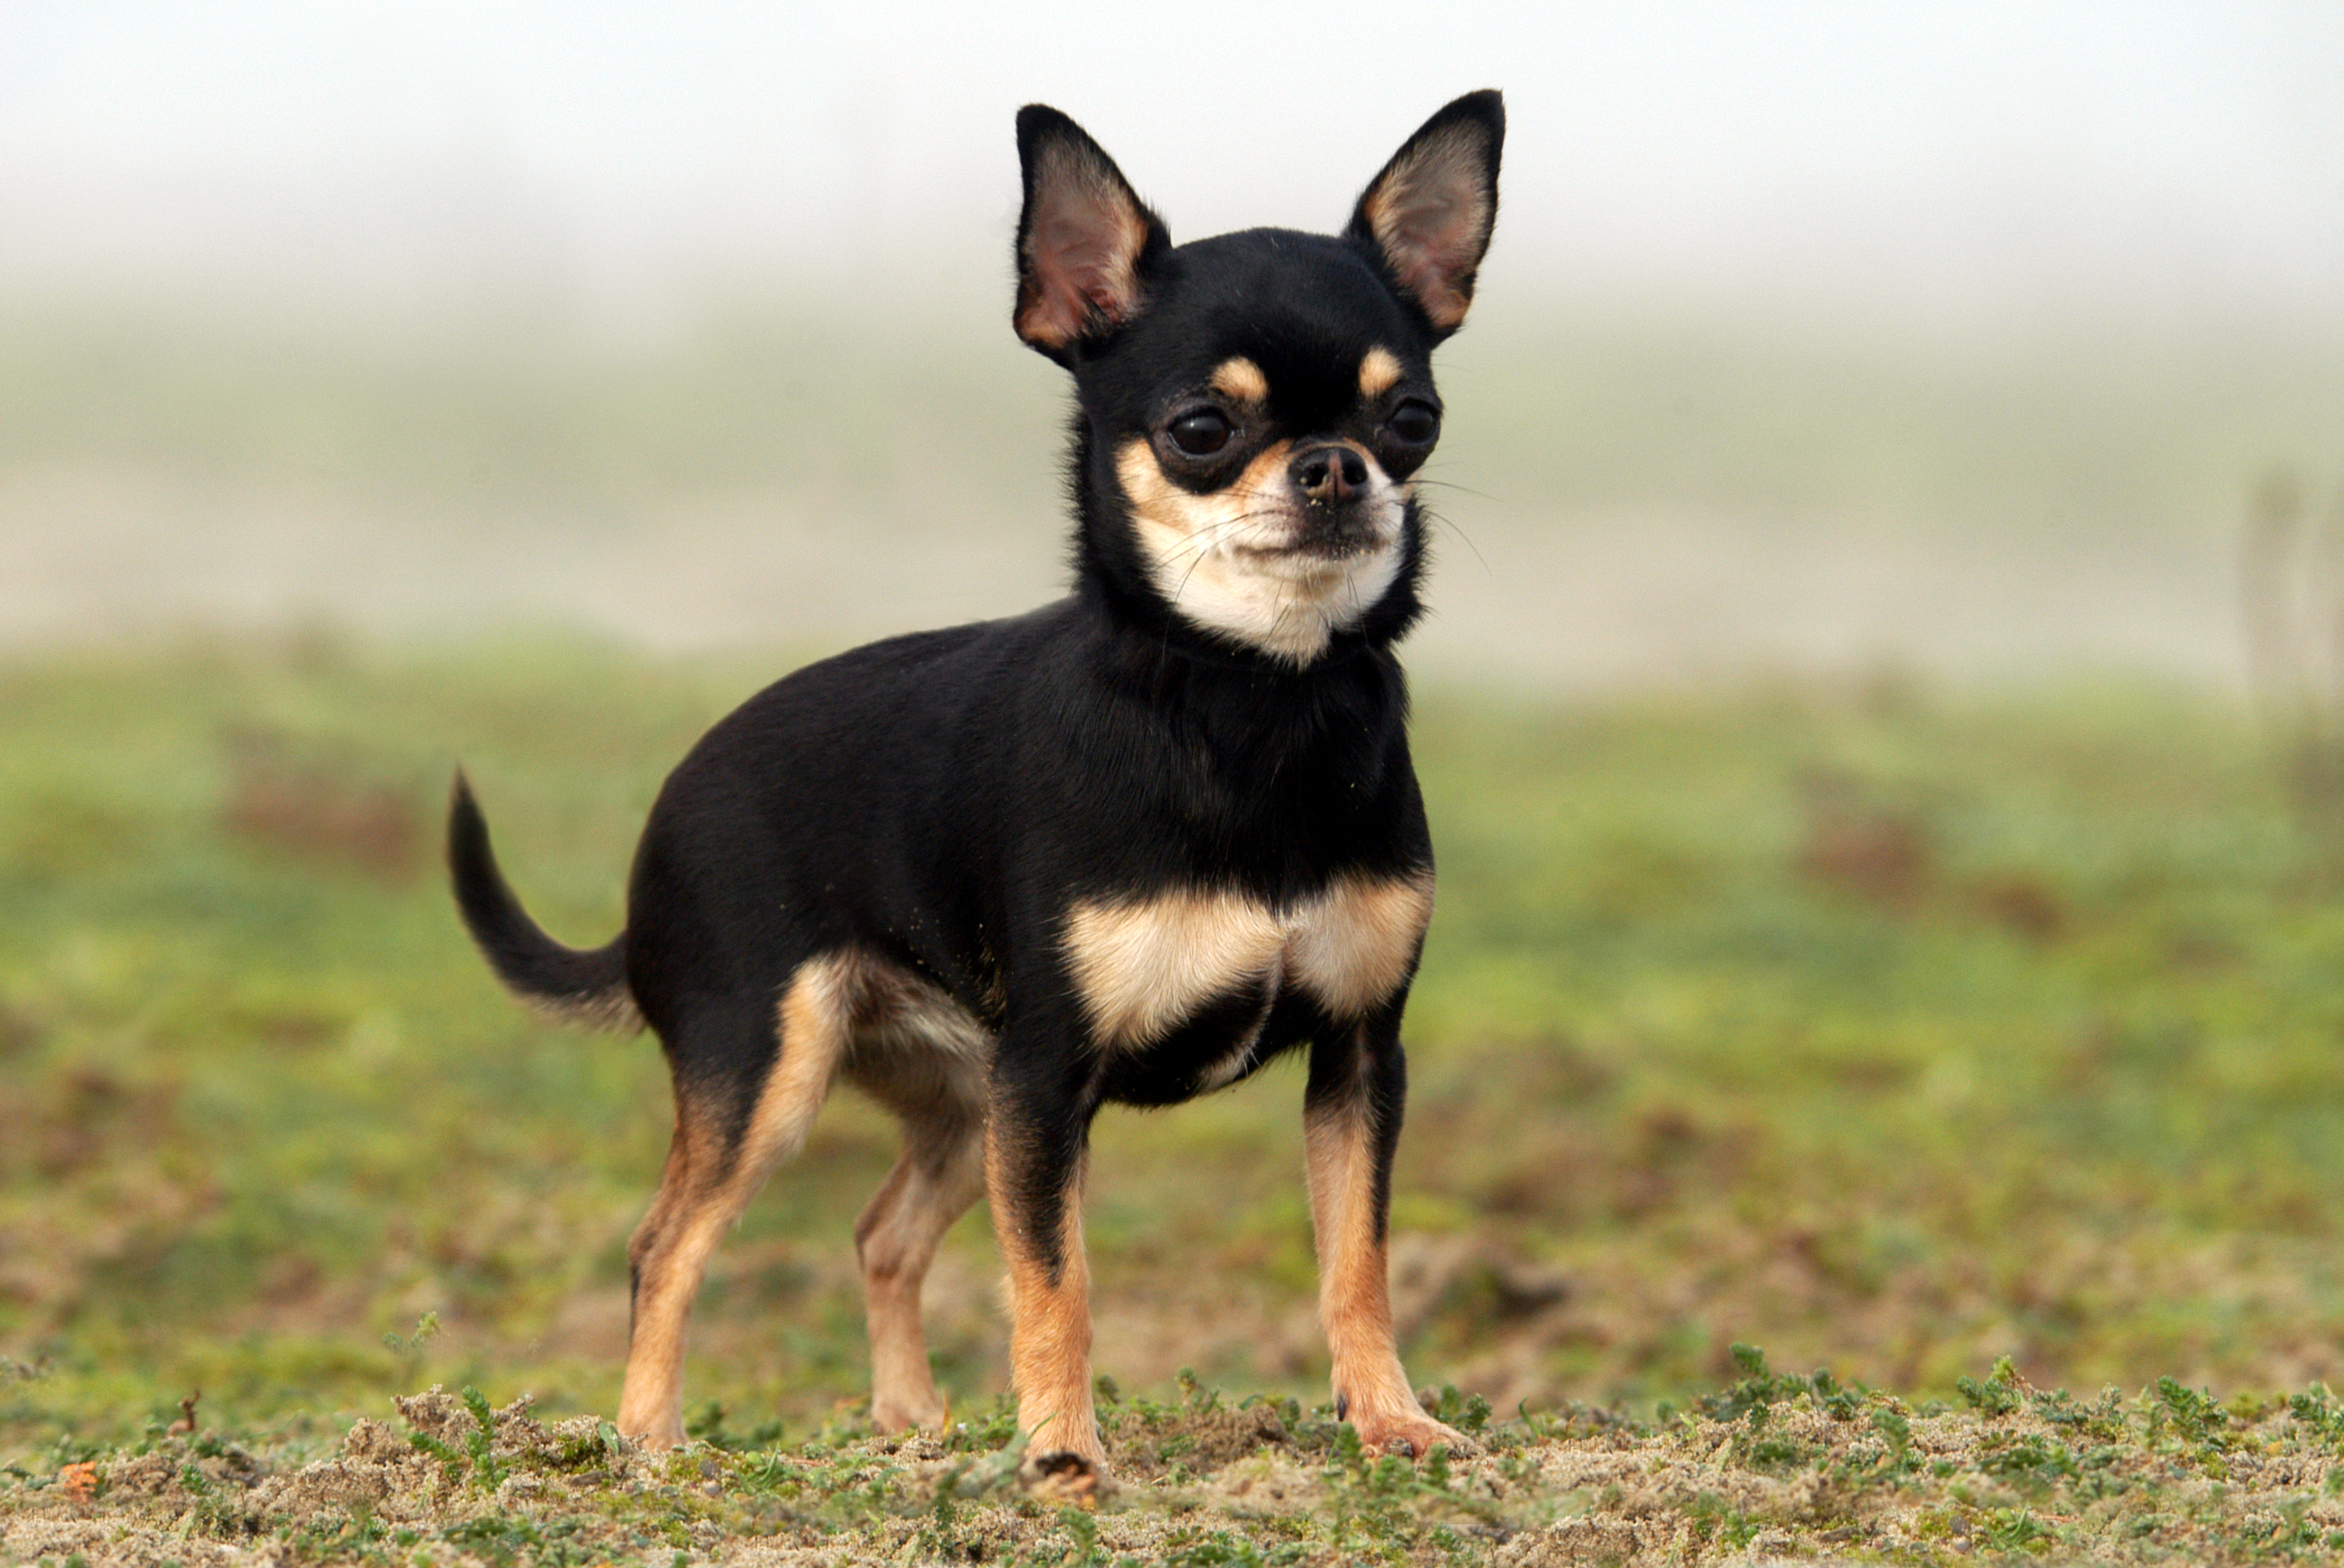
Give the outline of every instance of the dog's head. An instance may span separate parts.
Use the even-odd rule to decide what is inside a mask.
[[[1499,94],[1484,90],[1451,102],[1412,136],[1369,185],[1340,237],[1259,228],[1173,247],[1162,220],[1140,201],[1108,156],[1066,116],[1036,105],[1017,116],[1025,195],[1017,238],[1017,333],[1076,376],[1082,560],[1115,588],[1204,634],[1298,667],[1313,663],[1346,633],[1389,642],[1413,621],[1423,541],[1412,480],[1440,438],[1442,407],[1431,376],[1430,351],[1462,323],[1495,217],[1504,113]]]

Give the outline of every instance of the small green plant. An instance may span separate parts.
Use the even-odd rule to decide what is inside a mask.
[[[495,1415],[479,1389],[467,1384],[460,1394],[471,1421],[471,1429],[463,1434],[463,1452],[429,1432],[410,1430],[407,1441],[410,1446],[440,1462],[451,1480],[467,1477],[480,1491],[494,1492],[505,1479],[509,1468],[494,1454]]]
[[[1488,1400],[1478,1393],[1463,1394],[1452,1384],[1443,1384],[1439,1391],[1439,1396],[1433,1413],[1436,1419],[1468,1434],[1479,1434],[1486,1431],[1492,1412]]]
[[[1730,1347],[1730,1354],[1743,1377],[1725,1391],[1698,1398],[1694,1405],[1701,1414],[1717,1421],[1743,1421],[1753,1411],[1816,1391],[1811,1380],[1793,1374],[1776,1374],[1770,1370],[1763,1349],[1738,1341]],[[1827,1372],[1817,1375],[1828,1378]]]
[[[1981,1471],[2037,1494],[2078,1473],[2075,1457],[2062,1445],[2034,1434],[2026,1434],[1984,1454],[1978,1463]]]
[[[2324,1443],[2332,1443],[2344,1436],[2344,1406],[2333,1402],[2333,1396],[2323,1383],[2315,1383],[2309,1391],[2290,1397],[2287,1403],[2291,1418],[2296,1424],[2307,1429]]]
[[[2031,1410],[2038,1418],[2054,1426],[2072,1429],[2104,1442],[2117,1442],[2127,1435],[2120,1393],[2113,1388],[2107,1388],[2092,1405],[2080,1404],[2066,1389],[2035,1392],[2031,1397]]]
[[[1177,1374],[1177,1383],[1184,1405],[1189,1411],[1201,1413],[1219,1408],[1220,1397],[1218,1391],[1203,1385],[1191,1368],[1182,1367]]]
[[[1891,1473],[1902,1473],[1914,1464],[1910,1420],[1902,1411],[1892,1405],[1884,1404],[1874,1411],[1871,1425],[1886,1444],[1885,1469]]]
[[[2026,1511],[1998,1508],[1990,1512],[1982,1522],[1981,1533],[1987,1545],[1999,1552],[2025,1551],[2035,1552],[2047,1548],[2056,1533]]]
[[[721,1401],[711,1397],[685,1419],[686,1435],[730,1453],[770,1449],[783,1440],[786,1423],[777,1419],[762,1421],[744,1432],[732,1431],[727,1425],[728,1408]]]
[[[506,1468],[494,1455],[495,1417],[484,1396],[477,1387],[468,1384],[462,1388],[460,1396],[474,1423],[473,1430],[466,1435],[467,1449],[472,1462],[474,1482],[482,1490],[494,1492],[506,1477]]]
[[[402,1388],[411,1388],[419,1383],[429,1345],[439,1336],[441,1328],[436,1311],[427,1311],[419,1315],[411,1332],[403,1336],[395,1331],[385,1332],[381,1342],[400,1362],[399,1381]]]
[[[440,1462],[451,1479],[460,1476],[465,1469],[465,1458],[437,1437],[426,1432],[418,1431],[408,1433],[407,1441],[411,1447]]]
[[[177,1478],[181,1486],[195,1499],[194,1520],[204,1530],[213,1534],[231,1533],[237,1525],[236,1512],[230,1503],[193,1462],[182,1464]]]
[[[623,1452],[622,1441],[615,1427],[608,1420],[601,1420],[591,1433],[565,1440],[563,1446],[551,1457],[554,1468],[570,1471],[602,1468]]]
[[[2159,1426],[2168,1427],[2186,1441],[2217,1446],[2227,1443],[2230,1417],[2208,1391],[2191,1390],[2170,1376],[2163,1376],[2154,1384],[2154,1402],[2151,1408],[2152,1432]]]
[[[1106,1561],[1099,1551],[1097,1542],[1097,1522],[1090,1512],[1076,1507],[1064,1507],[1057,1512],[1057,1525],[1068,1538],[1070,1544],[1065,1555],[1058,1560],[1066,1568],[1094,1568]]]
[[[1703,1492],[1696,1496],[1688,1510],[1695,1538],[1720,1545],[1729,1552],[1739,1552],[1749,1545],[1762,1525],[1713,1493]]]
[[[1015,1406],[1008,1398],[996,1398],[991,1411],[976,1421],[956,1424],[945,1436],[946,1447],[955,1452],[991,1452],[1015,1440],[1019,1434]]]
[[[544,1526],[524,1518],[498,1513],[482,1516],[444,1528],[439,1538],[473,1555],[483,1557],[500,1568],[510,1568],[522,1562],[567,1563],[577,1560],[566,1546],[566,1538],[576,1533],[576,1522],[559,1522]]]
[[[1988,1379],[1982,1383],[1965,1375],[1955,1378],[1956,1390],[1970,1407],[1991,1419],[2016,1412],[2022,1405],[2020,1381],[2011,1359],[2006,1356],[1996,1359]]]

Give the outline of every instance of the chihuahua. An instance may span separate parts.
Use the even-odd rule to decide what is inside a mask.
[[[889,639],[798,670],[715,725],[664,782],[634,857],[622,935],[591,952],[560,946],[526,915],[494,862],[484,821],[460,773],[453,788],[448,849],[460,915],[499,978],[521,998],[574,1021],[655,1031],[672,1069],[677,1123],[657,1195],[631,1243],[632,1314],[619,1430],[657,1446],[682,1442],[681,1374],[689,1311],[713,1249],[778,1162],[799,1149],[834,1077],[858,1086],[901,1118],[903,1153],[855,1226],[873,1365],[872,1420],[885,1431],[939,1426],[945,1415],[920,1326],[921,1284],[945,1229],[984,1195],[1010,1280],[1013,1381],[1032,1452],[1106,1466],[1094,1411],[1082,1204],[1090,1125],[1102,1103],[1165,1107],[1242,1080],[1280,1054],[1307,1048],[1307,1177],[1337,1410],[1370,1449],[1413,1454],[1464,1441],[1423,1411],[1398,1357],[1387,1290],[1386,1219],[1406,1087],[1400,1020],[1434,902],[1432,849],[1406,736],[1407,689],[1392,648],[1419,616],[1426,527],[1412,484],[1442,428],[1430,356],[1464,320],[1496,214],[1503,104],[1488,90],[1450,103],[1412,136],[1368,186],[1340,236],[1260,228],[1177,245],[1098,145],[1063,113],[1034,105],[1016,116],[1024,195],[1015,246],[1017,335],[1073,375],[1074,592],[1022,617]]]

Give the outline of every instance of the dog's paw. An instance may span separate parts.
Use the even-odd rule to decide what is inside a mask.
[[[647,1423],[639,1430],[630,1430],[624,1425],[618,1427],[621,1435],[647,1452],[659,1452],[684,1446],[689,1441],[681,1421]]]
[[[896,1434],[917,1431],[939,1432],[945,1427],[948,1412],[946,1404],[942,1396],[932,1391],[924,1398],[883,1395],[874,1395],[871,1417],[873,1425],[883,1433]]]
[[[1461,1457],[1480,1451],[1471,1438],[1418,1411],[1380,1419],[1352,1414],[1351,1419],[1364,1449],[1370,1452],[1421,1460],[1436,1446],[1445,1447],[1451,1455]]]
[[[1062,1506],[1069,1504],[1086,1509],[1095,1508],[1101,1492],[1111,1485],[1104,1461],[1070,1451],[1059,1450],[1028,1456],[1020,1467],[1017,1479],[1027,1495],[1040,1502]]]

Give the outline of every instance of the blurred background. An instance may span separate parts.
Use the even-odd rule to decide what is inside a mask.
[[[2322,5],[2067,5],[1508,6],[1195,8],[1178,23],[1079,6],[56,5],[10,0],[0,19],[0,639],[13,644],[321,622],[408,636],[520,622],[593,628],[657,649],[841,640],[1025,605],[1058,586],[1057,374],[1005,330],[1016,103],[1046,97],[1093,129],[1183,238],[1263,223],[1329,228],[1399,139],[1457,91],[1494,83],[1510,95],[1503,218],[1472,327],[1447,353],[1441,592],[1416,654],[1424,668],[1545,686],[1891,662],[1973,673],[2126,666],[2218,682],[2241,673],[2232,553],[2244,484],[2273,464],[2334,484],[2344,427],[2344,21]]]
[[[607,1408],[624,1332],[623,1245],[666,1137],[657,1054],[546,1029],[497,996],[444,911],[430,825],[451,763],[472,766],[522,890],[571,939],[608,936],[631,837],[664,769],[710,719],[803,658],[888,632],[1018,611],[1062,587],[1061,376],[1007,330],[1016,106],[1046,99],[1090,128],[1183,238],[1261,223],[1329,229],[1399,140],[1457,92],[1502,86],[1510,116],[1499,232],[1469,327],[1444,352],[1434,614],[1411,643],[1444,887],[1417,1012],[1423,1092],[1401,1183],[1403,1304],[1416,1369],[1531,1401],[1665,1398],[1724,1374],[1734,1337],[1894,1387],[1939,1391],[2006,1352],[2044,1381],[2191,1377],[2268,1389],[2334,1374],[2344,1313],[2333,1248],[2343,1108],[2344,744],[2335,718],[2344,510],[2344,13],[2311,4],[1235,6],[73,5],[0,0],[0,1443],[171,1413],[191,1386],[252,1421],[346,1407],[456,1372]],[[1101,1132],[1102,1362],[1144,1382],[1187,1364],[1249,1386],[1313,1387],[1318,1361],[1288,1074],[1232,1097]],[[851,1401],[863,1372],[844,1225],[889,1158],[884,1124],[844,1105],[718,1270],[693,1387],[764,1419]],[[968,1399],[1002,1381],[982,1216],[957,1231],[937,1285],[946,1382]]]

